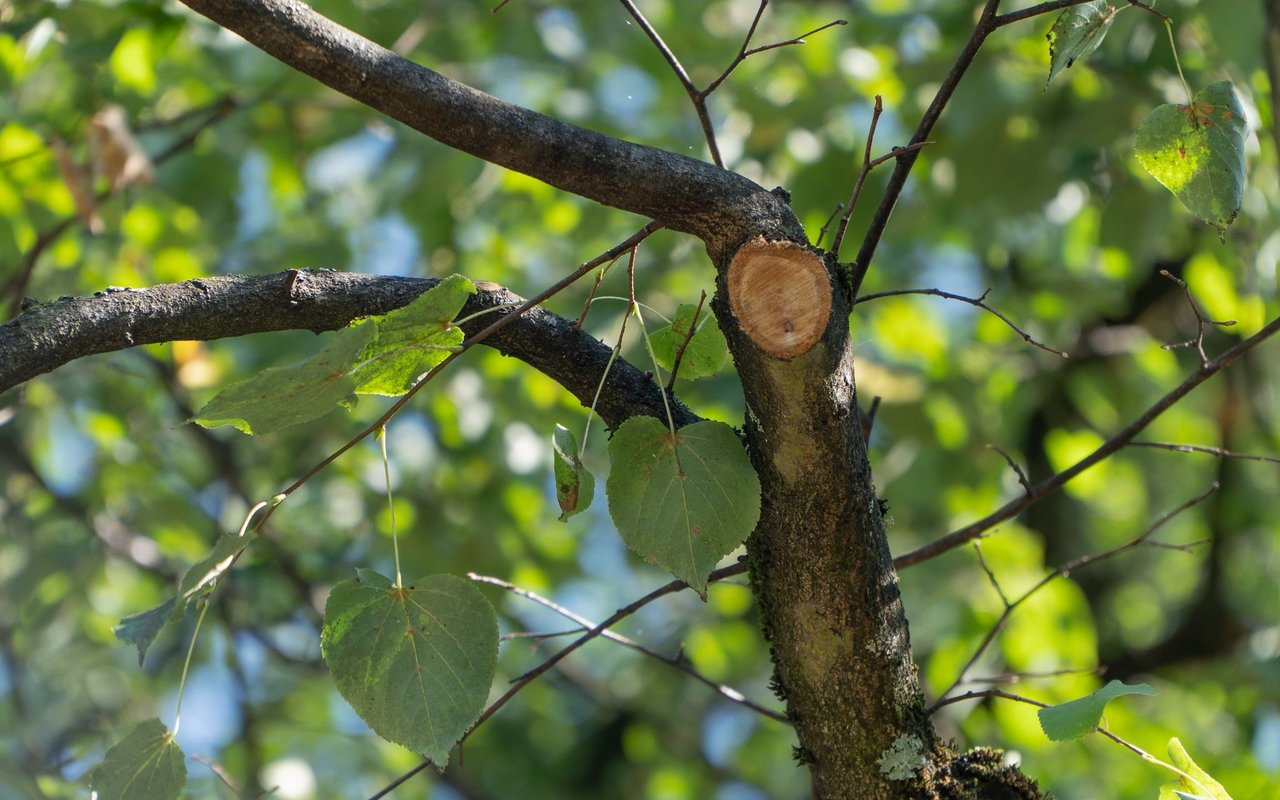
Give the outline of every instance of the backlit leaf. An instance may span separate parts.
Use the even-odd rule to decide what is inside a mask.
[[[1224,787],[1197,764],[1190,756],[1178,738],[1174,736],[1167,745],[1172,765],[1182,772],[1177,781],[1163,786],[1160,793],[1159,800],[1231,800],[1230,796]]]
[[[420,376],[444,360],[464,339],[463,331],[452,323],[469,296],[475,293],[475,286],[471,281],[459,275],[451,275],[404,307],[369,319],[376,326],[377,336],[359,356],[362,363],[353,376],[357,393],[396,396],[406,393]]]
[[[1054,706],[1039,709],[1038,714],[1042,730],[1051,741],[1062,741],[1079,737],[1097,727],[1107,704],[1117,697],[1134,694],[1153,696],[1157,693],[1152,687],[1144,683],[1132,685],[1126,685],[1117,680],[1113,680],[1105,686],[1085,697]]]
[[[611,517],[625,542],[644,559],[670,571],[705,597],[707,578],[721,558],[738,546],[753,530],[760,512],[760,483],[734,430],[721,422],[701,421],[672,432],[654,417],[632,417],[618,428],[608,446],[612,467],[606,486]]]
[[[186,768],[183,754],[174,737],[159,719],[151,719],[138,724],[126,737],[108,750],[103,761],[91,771],[89,780],[98,800],[169,800],[180,797],[186,780]]]
[[[1057,17],[1047,37],[1049,41],[1051,68],[1045,86],[1061,71],[1070,67],[1077,61],[1092,53],[1102,43],[1118,10],[1105,0],[1098,0],[1091,3],[1070,7]]]
[[[1136,151],[1140,164],[1199,218],[1217,229],[1221,238],[1240,210],[1245,182],[1245,160],[1244,149],[1247,127],[1245,112],[1230,81],[1217,81],[1197,93],[1191,105],[1166,104],[1156,108],[1142,121],[1137,134]]]
[[[376,336],[374,324],[363,324],[338,331],[324,349],[303,364],[266,370],[253,378],[222,391],[200,410],[193,421],[204,427],[231,425],[247,434],[265,434],[318,418],[340,406],[350,409],[357,401],[355,394],[356,384],[348,373],[357,362],[358,356]]]
[[[690,339],[689,332],[695,323],[694,316],[697,306],[682,303],[677,309],[674,321],[669,325],[655,331],[650,339],[659,365],[665,369],[671,370],[680,347],[688,340],[680,360],[679,376],[688,380],[713,375],[724,369],[729,360],[729,355],[725,339],[709,309],[703,308],[696,321],[697,328]]]
[[[496,613],[481,593],[467,581],[450,575],[429,576],[404,587],[395,587],[390,580],[369,570],[359,570],[356,578],[337,584],[328,597],[321,640],[323,655],[340,693],[377,735],[428,757],[440,770],[447,764],[449,752],[482,712],[495,671],[498,645]]]
[[[557,499],[562,512],[559,519],[563,521],[589,507],[594,495],[594,477],[582,464],[578,456],[578,444],[574,433],[563,426],[557,424],[553,435],[554,469]]]

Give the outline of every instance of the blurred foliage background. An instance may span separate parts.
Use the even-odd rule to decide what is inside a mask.
[[[1154,105],[1183,100],[1163,26],[1138,10],[1123,13],[1099,52],[1046,87],[1048,16],[1002,29],[987,42],[922,156],[862,290],[933,288],[976,296],[991,286],[990,303],[1071,360],[1031,348],[990,314],[932,297],[901,297],[858,305],[852,318],[861,402],[882,397],[871,443],[876,482],[891,507],[891,547],[900,554],[985,514],[1022,491],[999,446],[1035,481],[1076,461],[1198,366],[1194,351],[1161,348],[1195,336],[1197,319],[1163,269],[1183,278],[1209,317],[1238,321],[1206,336],[1212,355],[1275,316],[1280,210],[1273,82],[1276,0],[1183,0],[1165,3],[1192,89],[1229,77],[1250,113],[1249,186],[1241,215],[1223,244],[1138,167],[1131,150],[1135,126]],[[445,149],[288,70],[175,3],[0,0],[0,300],[11,317],[21,301],[292,266],[493,280],[529,296],[643,223]],[[183,422],[222,386],[314,351],[317,338],[302,332],[140,348],[74,363],[0,399],[0,797],[85,797],[84,774],[135,721],[171,715],[191,622],[159,640],[142,669],[111,627],[171,594],[174,579],[224,531],[380,413],[379,401],[259,440]],[[1084,670],[1004,687],[1050,703],[1082,695],[1110,677],[1151,682],[1160,696],[1118,701],[1106,713],[1109,729],[1159,755],[1173,734],[1239,799],[1272,796],[1280,767],[1280,472],[1275,464],[1131,447],[982,541],[984,559],[1011,598],[1059,563],[1132,540],[1164,513],[1219,480],[1221,490],[1159,532],[1161,542],[1210,541],[1192,554],[1143,548],[1059,579],[1018,610],[974,677]],[[219,590],[195,657],[179,739],[189,759],[191,797],[234,797],[211,763],[248,798],[270,788],[283,798],[369,796],[418,759],[373,737],[336,694],[319,656],[318,621],[327,587],[364,565],[390,573],[389,523],[377,446],[366,442],[320,475],[271,519],[268,535]],[[597,620],[667,580],[622,547],[601,506],[562,525],[551,488],[549,442],[555,422],[581,431],[588,415],[550,380],[490,351],[475,353],[417,399],[390,427],[391,464],[406,576],[474,571],[506,578]],[[444,775],[416,779],[399,794],[440,798],[802,798],[808,777],[791,759],[791,734],[660,663],[600,640],[524,692],[472,737]],[[885,98],[876,151],[905,141],[971,29],[978,2],[871,0],[778,2],[764,15],[755,44],[787,39],[841,17],[850,24],[748,59],[711,100],[726,164],[768,187],[785,186],[813,239],[852,185],[876,93]],[[317,0],[318,10],[413,59],[502,98],[628,139],[705,158],[700,130],[680,86],[620,4],[513,0],[495,14],[488,0]],[[1004,746],[1058,798],[1154,798],[1165,775],[1102,737],[1049,744],[1030,706],[997,701],[946,706],[937,723],[960,743]],[[768,705],[770,666],[745,585],[713,585],[706,605],[688,592],[656,602],[621,630]],[[917,658],[930,698],[948,687],[1003,607],[971,548],[904,571],[901,578]],[[1143,438],[1280,455],[1280,371],[1267,344],[1161,417]],[[101,205],[96,236],[80,222],[53,143],[84,165],[90,117],[116,104],[156,165],[152,184],[127,186]],[[639,4],[702,86],[733,58],[757,8],[755,0],[645,0]],[[656,316],[713,288],[713,271],[697,241],[662,232],[641,247],[636,290]],[[742,392],[731,373],[677,387],[699,414],[740,424]],[[487,586],[507,633],[565,630],[565,620]],[[538,662],[561,640],[504,643],[496,689]],[[625,305],[608,299],[594,304],[588,326],[612,344]],[[872,175],[843,255],[850,259],[888,172]],[[587,464],[603,476],[605,436],[594,425]],[[555,299],[552,309],[576,317],[586,285]],[[627,293],[620,269],[601,292]]]

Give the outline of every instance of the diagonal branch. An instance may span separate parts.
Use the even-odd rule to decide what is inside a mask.
[[[92,297],[66,298],[39,305],[0,327],[0,392],[84,356],[122,350],[136,345],[181,340],[209,340],[269,331],[310,330],[317,333],[343,327],[357,317],[383,313],[405,305],[432,286],[436,280],[384,277],[332,271],[289,271],[267,275],[211,277],[139,290],[110,289]],[[568,389],[585,405],[591,402],[612,350],[565,319],[536,307],[485,342],[490,346],[530,364]],[[611,428],[635,413],[665,417],[660,390],[652,380],[626,362],[618,359],[609,371],[596,410]],[[481,282],[461,315],[518,304],[522,298],[494,283]],[[681,426],[698,418],[676,399],[671,409]],[[471,335],[493,321],[490,313],[462,326]]]
[[[1154,419],[1179,401],[1207,379],[1229,366],[1245,354],[1280,331],[1280,318],[1276,318],[1252,336],[1199,367],[1177,387],[1162,397],[1131,424],[1110,438],[1092,453],[1068,468],[1038,483],[1023,495],[984,518],[943,536],[931,543],[895,558],[894,565],[898,570],[920,563],[977,538],[996,525],[1012,518],[1060,488],[1077,475],[1114,454],[1134,440]]]
[[[498,99],[414,63],[325,18],[298,0],[184,0],[186,5],[236,33],[284,63],[446,145],[597,202],[658,220],[664,226],[700,237],[714,254],[736,246],[757,232],[803,242],[803,231],[783,201],[748,179],[693,158],[629,142],[560,121]]]

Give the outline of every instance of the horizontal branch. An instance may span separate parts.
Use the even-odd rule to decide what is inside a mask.
[[[666,227],[699,236],[714,254],[725,252],[755,234],[804,242],[802,230],[782,199],[744,177],[696,159],[604,135],[507,103],[410,61],[325,18],[298,0],[184,0],[185,4],[293,68],[443,144],[597,202],[658,220]]]
[[[1085,470],[1101,462],[1129,444],[1157,417],[1175,404],[1206,380],[1231,364],[1248,352],[1280,331],[1280,318],[1275,318],[1252,336],[1229,349],[1217,357],[1203,364],[1177,387],[1162,397],[1131,424],[1107,440],[1093,452],[1070,467],[1036,484],[1022,495],[986,517],[958,530],[952,532],[924,546],[894,558],[894,566],[899,570],[920,563],[977,538],[996,525],[1012,518],[1057,490]]]
[[[109,289],[92,297],[68,297],[35,306],[0,327],[0,393],[81,357],[147,344],[184,340],[209,340],[271,331],[308,330],[318,333],[341,328],[358,317],[384,313],[407,304],[435,284],[435,280],[374,276],[325,270],[292,270],[268,275],[212,277],[142,289]],[[536,307],[484,343],[537,369],[567,389],[585,405],[590,403],[612,350],[568,320]],[[595,409],[611,428],[633,415],[665,416],[660,391],[651,377],[622,360],[616,360]],[[521,303],[520,297],[495,283],[482,282],[460,316]],[[470,335],[492,323],[503,311],[491,311],[462,326]],[[671,408],[678,424],[688,424],[698,418],[677,400]]]

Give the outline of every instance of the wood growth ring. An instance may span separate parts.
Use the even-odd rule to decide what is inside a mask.
[[[821,258],[801,246],[788,242],[768,242],[758,239],[740,248],[729,266],[727,281],[731,309],[739,324],[757,346],[777,359],[790,360],[807,352],[825,331],[832,305],[832,289],[829,275]]]

